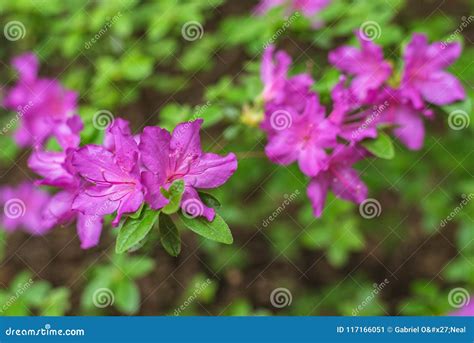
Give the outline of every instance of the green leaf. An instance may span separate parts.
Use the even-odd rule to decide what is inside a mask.
[[[145,203],[143,203],[138,210],[134,213],[128,216],[131,218],[135,219],[139,218],[145,205],[143,204]]]
[[[387,159],[392,159],[394,156],[394,150],[392,142],[389,136],[383,132],[379,132],[377,139],[364,140],[361,144],[370,152],[376,156],[380,158]]]
[[[181,248],[181,243],[179,233],[177,228],[170,217],[162,212],[160,215],[159,224],[161,239],[160,237],[161,243],[164,248],[170,255],[174,256],[178,256],[180,252]]]
[[[174,213],[178,210],[180,206],[181,200],[184,190],[184,180],[175,180],[167,191],[162,187],[161,192],[170,202],[164,207],[163,207],[161,211],[166,214],[170,214]]]
[[[124,313],[128,314],[132,314],[136,313],[139,309],[140,303],[140,295],[139,290],[133,281],[127,279],[123,279],[117,284],[115,292],[115,305],[118,310]]]
[[[41,307],[40,316],[62,316],[69,310],[70,306],[69,300],[70,292],[66,287],[63,287],[52,290],[50,293],[44,300]]]
[[[120,227],[116,242],[116,253],[123,253],[137,244],[146,237],[158,219],[159,211],[155,211],[147,207],[142,210],[142,212],[138,218],[132,218],[130,217],[126,218],[122,226]]]
[[[127,256],[127,259],[122,263],[121,267],[126,275],[128,277],[133,279],[144,276],[150,272],[155,266],[154,260],[150,258],[143,256]],[[122,256],[124,255],[119,255]]]
[[[217,209],[221,207],[221,204],[218,199],[216,199],[213,195],[203,192],[198,192],[199,196],[201,200],[207,207],[211,207],[212,208]]]
[[[48,282],[44,281],[34,281],[30,279],[32,281],[22,285],[21,287],[26,290],[23,296],[25,302],[29,305],[36,306],[36,307],[40,306],[51,290],[51,286]]]
[[[187,217],[180,212],[180,217],[186,227],[187,227],[194,232],[206,238],[219,242],[226,244],[233,244],[233,238],[230,230],[228,226],[221,216],[216,213],[214,220],[211,222],[207,221],[204,217],[190,218]]]

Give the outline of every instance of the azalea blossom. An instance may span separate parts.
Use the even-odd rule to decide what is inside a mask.
[[[232,152],[225,156],[220,156],[216,154],[203,152],[201,147],[199,131],[203,120],[199,119],[194,121],[178,124],[171,135],[167,130],[157,127],[145,127],[141,136],[139,147],[142,162],[146,169],[142,174],[142,179],[146,189],[146,200],[153,209],[160,209],[170,202],[162,193],[161,188],[168,189],[175,180],[183,180],[185,187],[181,202],[182,210],[193,217],[203,216],[211,222],[215,216],[215,211],[202,203],[196,189],[207,189],[219,187],[227,181],[237,168],[237,158]]]
[[[77,107],[77,93],[63,88],[57,80],[38,77],[39,60],[32,52],[14,58],[12,64],[19,74],[18,82],[14,87],[8,90],[2,103],[6,108],[16,112],[20,123],[15,134],[15,141],[22,146],[29,146],[40,145],[51,136],[56,136],[61,144],[78,144],[78,142],[70,142],[81,125],[80,118],[75,114]]]
[[[278,164],[287,165],[297,161],[302,172],[309,176],[315,176],[320,170],[324,169],[327,162],[325,149],[335,147],[338,128],[329,121],[325,119],[325,109],[320,105],[316,96],[312,96],[307,101],[304,112],[301,114],[296,113],[292,108],[276,108],[272,114],[268,115],[270,123],[280,131],[269,137],[268,142],[265,148],[265,152],[269,159]],[[288,122],[287,128],[278,129],[278,120],[286,119]]]
[[[433,112],[425,108],[416,109],[412,103],[404,98],[401,91],[389,87],[385,87],[379,92],[377,100],[373,104],[384,104],[383,110],[380,114],[379,122],[394,125],[393,133],[405,146],[411,150],[418,150],[422,148],[424,141],[425,132],[423,118],[431,119],[433,116]]]
[[[75,198],[72,205],[72,209],[88,215],[100,218],[105,215],[118,212],[112,223],[116,227],[124,213],[132,213],[138,210],[144,201],[144,192],[140,179],[140,173],[138,157],[138,147],[127,124],[118,119],[110,128],[109,133],[113,142],[113,151],[109,150],[105,146],[87,145],[74,152],[72,158],[72,165],[76,171],[86,183]]]
[[[425,100],[436,105],[444,105],[465,99],[466,95],[464,90],[461,84],[457,78],[444,70],[456,61],[460,55],[462,50],[460,43],[456,42],[445,44],[441,42],[436,42],[430,45],[425,34],[414,34],[412,39],[406,48],[403,56],[405,64],[402,78],[401,87],[402,95],[411,100],[416,109],[425,108],[423,100]]]
[[[356,34],[360,44],[360,49],[350,46],[343,46],[334,50],[329,53],[329,59],[330,63],[340,70],[354,77],[351,84],[351,90],[354,95],[361,100],[366,99],[369,91],[378,89],[392,75],[392,68],[390,64],[384,60],[383,52],[382,48],[371,41],[364,38],[361,31]]]
[[[380,122],[380,112],[384,109],[385,103],[380,106],[375,105],[370,109],[360,111],[362,107],[369,105],[354,95],[352,89],[345,86],[347,79],[345,76],[341,76],[340,80],[333,88],[331,92],[331,97],[333,101],[333,108],[328,117],[329,121],[339,128],[338,136],[349,142],[359,142],[365,138],[377,138],[377,126]]]
[[[292,62],[289,55],[282,51],[275,52],[275,47],[272,45],[265,49],[262,59],[261,72],[261,79],[264,84],[263,99],[266,103],[271,103],[284,106],[290,106],[298,110],[303,108],[307,97],[311,95],[310,88],[314,82],[310,75],[305,73],[300,74],[290,77],[288,76],[289,68]]]
[[[366,186],[361,180],[357,171],[351,165],[367,156],[367,153],[362,149],[352,146],[338,145],[334,150],[329,159],[327,165],[324,170],[320,172],[314,177],[310,181],[307,191],[308,196],[312,204],[313,209],[313,213],[316,217],[320,217],[322,213],[327,195],[328,190],[331,189],[337,197],[357,203],[360,203],[366,199],[368,191]]]
[[[43,217],[43,210],[51,198],[48,193],[39,189],[32,182],[25,182],[15,187],[6,187],[0,188],[0,203],[2,210],[0,213],[0,226],[8,231],[13,231],[21,229],[34,235],[41,235],[47,232],[51,227],[44,222]]]

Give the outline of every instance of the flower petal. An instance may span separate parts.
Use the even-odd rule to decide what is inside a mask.
[[[103,220],[102,217],[95,215],[89,215],[79,214],[77,221],[77,232],[80,240],[82,249],[88,249],[96,246],[99,242],[103,224]]]
[[[165,177],[169,162],[171,136],[169,132],[158,127],[145,127],[140,137],[139,149],[141,153],[141,159],[145,167],[151,172],[159,174],[163,178]]]
[[[331,168],[332,179],[330,180],[332,189],[334,193],[337,197],[357,203],[359,203],[366,199],[368,191],[366,186],[360,178],[358,174],[354,169],[350,168],[338,168]]]
[[[324,208],[325,203],[327,195],[329,184],[325,176],[320,174],[318,177],[312,178],[307,188],[307,195],[311,202],[314,216],[319,218],[321,215]]]
[[[396,110],[396,124],[400,126],[394,129],[394,135],[411,150],[419,150],[423,145],[425,132],[424,127],[423,121],[421,117],[417,111],[410,107],[405,105],[400,105]]]
[[[182,197],[181,204],[181,209],[186,213],[194,217],[203,216],[209,221],[213,221],[215,214],[215,210],[204,205],[201,200],[197,192],[194,188],[190,187],[186,187]]]
[[[465,99],[466,95],[463,87],[459,80],[451,74],[443,71],[438,71],[430,75],[429,79],[422,83],[420,83],[420,92],[427,101],[440,106]]]
[[[197,164],[192,166],[190,171],[185,177],[186,184],[198,188],[215,188],[220,186],[226,182],[230,178],[237,168],[237,158],[232,152],[225,156],[221,156],[213,153],[203,153]]]

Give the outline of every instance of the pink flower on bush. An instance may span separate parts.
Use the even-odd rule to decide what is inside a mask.
[[[261,73],[261,77],[264,84],[263,97],[264,101],[273,103],[278,105],[291,106],[299,110],[303,109],[307,97],[311,94],[310,89],[314,82],[310,75],[305,73],[290,77],[288,76],[289,68],[292,62],[289,55],[282,51],[275,52],[275,47],[272,45],[265,49],[262,59]]]
[[[38,71],[39,63],[37,57],[32,53],[27,53],[15,58],[12,63],[20,75],[17,84],[7,91],[3,104],[6,108],[16,112],[20,123],[15,134],[15,141],[22,146],[40,145],[51,136],[56,136],[62,145],[77,145],[79,141],[70,141],[77,137],[76,133],[81,130],[81,119],[75,115],[77,104],[77,94],[62,87],[58,81],[53,79],[38,78]]]
[[[74,200],[72,209],[87,215],[100,217],[117,212],[116,218],[111,222],[116,227],[124,213],[133,213],[139,209],[144,199],[144,191],[140,180],[139,155],[138,147],[127,125],[118,118],[109,129],[110,141],[114,143],[112,151],[103,146],[93,145],[87,145],[74,152],[71,163],[76,171],[86,183]]]
[[[287,165],[297,161],[299,166],[303,173],[309,176],[315,176],[318,172],[324,168],[327,162],[326,148],[331,148],[336,146],[336,137],[339,129],[329,121],[325,119],[325,109],[319,103],[316,96],[312,95],[306,102],[306,106],[302,114],[298,114],[294,109],[290,108],[275,107],[273,112],[267,110],[267,119],[270,123],[269,125],[274,127],[275,133],[269,137],[268,142],[265,148],[265,152],[269,159],[278,164]],[[278,121],[287,121],[287,127],[279,128]]]
[[[43,221],[43,211],[50,199],[49,193],[38,189],[33,183],[25,182],[15,187],[6,187],[0,188],[0,204],[2,208],[2,212],[0,212],[0,226],[9,231],[13,231],[21,229],[34,235],[41,235],[47,232],[51,228]]]
[[[141,135],[139,147],[143,164],[146,170],[142,174],[143,182],[146,188],[146,200],[153,209],[161,209],[170,201],[161,193],[161,188],[168,189],[173,182],[180,179],[184,180],[185,187],[181,203],[183,211],[193,216],[204,216],[207,220],[212,221],[215,215],[214,209],[205,206],[200,199],[196,189],[207,189],[219,187],[227,181],[237,168],[237,158],[232,152],[223,157],[213,153],[206,153],[202,151],[199,132],[202,122],[202,118],[194,121],[178,124],[171,135],[167,130],[157,127],[146,127]]]
[[[330,63],[340,70],[354,77],[351,84],[351,91],[356,97],[362,100],[366,99],[369,91],[378,89],[390,76],[392,72],[392,68],[389,63],[384,60],[383,52],[382,48],[375,44],[371,41],[363,38],[362,33],[358,32],[357,35],[361,48],[360,49],[350,46],[343,46],[334,50],[329,53],[329,59]]]
[[[461,100],[465,99],[465,92],[461,84],[457,78],[444,70],[446,68],[455,62],[460,55],[462,50],[461,46],[458,42],[446,44],[438,42],[429,45],[426,35],[420,34],[414,34],[412,39],[405,49],[404,56],[405,65],[402,78],[401,89],[403,96],[411,100],[416,109],[420,109],[424,107],[423,99],[436,105],[444,105]]]
[[[423,146],[425,132],[423,118],[432,118],[433,112],[425,107],[424,100],[441,105],[464,99],[465,94],[459,80],[442,69],[453,63],[460,53],[460,46],[456,43],[449,44],[435,43],[428,46],[426,36],[416,34],[406,50],[404,58],[406,63],[400,88],[392,88],[387,83],[393,72],[391,65],[384,60],[382,48],[362,37],[362,33],[356,33],[361,48],[343,46],[332,51],[329,56],[330,63],[345,73],[331,91],[333,105],[329,116],[325,118],[324,109],[319,103],[317,93],[311,90],[313,82],[310,75],[304,74],[291,78],[287,76],[291,61],[289,56],[281,52],[274,55],[274,47],[265,50],[262,62],[262,78],[264,85],[265,114],[261,127],[267,134],[268,142],[264,150],[269,159],[278,164],[287,165],[297,161],[301,171],[311,178],[307,192],[313,206],[313,212],[316,217],[321,216],[328,190],[332,190],[337,197],[360,204],[367,196],[367,188],[351,165],[359,160],[373,156],[362,143],[378,137],[382,125],[410,149],[415,150]],[[352,77],[350,85],[346,85],[348,77]]]
[[[331,189],[337,197],[357,203],[360,203],[366,199],[368,191],[366,186],[361,180],[357,172],[351,165],[369,155],[362,149],[351,146],[349,147],[339,145],[332,153],[325,169],[312,178],[309,184],[307,191],[308,196],[312,204],[313,210],[313,214],[317,217],[321,216],[324,206],[328,190]]]

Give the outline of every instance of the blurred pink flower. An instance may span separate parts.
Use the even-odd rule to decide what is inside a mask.
[[[334,50],[329,53],[329,59],[330,63],[340,70],[354,77],[351,83],[351,91],[356,97],[362,100],[366,99],[369,91],[378,89],[392,75],[392,68],[389,63],[384,60],[383,52],[382,48],[371,41],[364,38],[362,33],[358,31],[357,36],[361,47],[360,49],[350,46],[343,46]]]
[[[314,95],[308,98],[304,112],[300,115],[291,108],[276,107],[272,114],[267,111],[266,116],[270,126],[274,127],[275,133],[268,138],[268,142],[265,148],[265,152],[269,159],[277,164],[288,165],[297,161],[300,168],[303,173],[309,176],[314,176],[325,167],[327,157],[325,149],[335,147],[338,130],[337,126],[325,119],[325,109],[319,103],[318,98]]]
[[[425,100],[436,105],[445,105],[457,101],[465,99],[465,92],[461,84],[457,78],[443,69],[454,63],[456,59],[461,55],[462,48],[459,42],[445,44],[439,41],[429,45],[426,35],[416,33],[406,48],[404,54],[405,67],[403,73],[401,85],[401,89],[403,96],[411,100],[416,109],[420,109],[425,106],[423,100]]]
[[[272,45],[265,49],[262,59],[261,72],[261,78],[264,84],[263,99],[266,103],[271,102],[278,105],[291,106],[298,110],[303,110],[306,99],[311,93],[310,88],[314,82],[310,75],[306,73],[299,74],[291,77],[288,76],[289,68],[292,62],[290,56],[283,51],[275,52],[275,47]]]
[[[355,162],[369,156],[364,150],[353,146],[347,147],[339,144],[332,153],[325,169],[312,178],[308,187],[307,192],[313,207],[313,214],[317,217],[321,216],[325,203],[328,190],[331,189],[337,197],[357,203],[360,203],[367,198],[368,191],[366,186],[361,180],[358,173],[352,166]]]
[[[7,91],[3,104],[6,108],[16,112],[20,124],[15,134],[15,139],[19,145],[24,146],[40,145],[51,136],[56,136],[61,145],[77,145],[79,141],[72,141],[77,137],[76,133],[82,126],[80,118],[75,115],[77,104],[77,94],[62,87],[58,81],[53,79],[38,78],[38,69],[39,63],[37,57],[32,53],[27,53],[13,59],[12,64],[19,74],[19,78],[17,84]]]
[[[33,183],[25,182],[15,187],[6,187],[0,188],[0,204],[3,209],[0,215],[0,226],[8,231],[13,231],[21,229],[34,235],[41,235],[47,232],[51,227],[44,220],[43,215],[43,211],[50,199],[49,193],[38,189]]]

